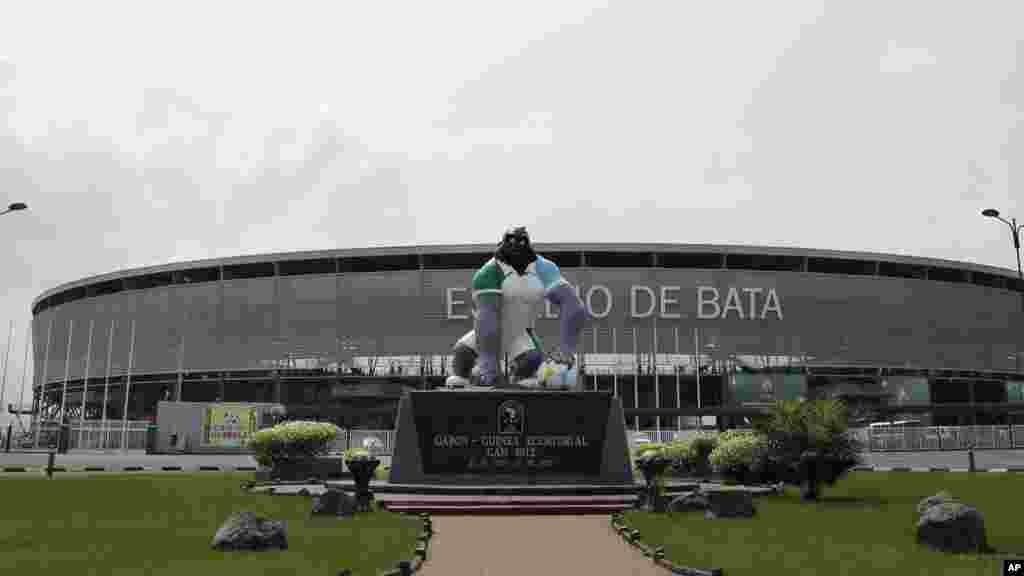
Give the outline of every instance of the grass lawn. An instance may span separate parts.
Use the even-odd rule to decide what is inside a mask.
[[[705,520],[702,513],[658,515],[635,511],[624,514],[627,524],[640,530],[645,543],[664,546],[667,558],[678,564],[700,568],[723,568],[728,576],[868,574],[900,576],[933,574],[994,576],[1002,573],[1002,557],[1024,557],[1024,526],[1021,522],[1024,476],[1001,473],[896,473],[856,472],[823,491],[822,501],[813,505],[800,502],[797,490],[787,489],[785,495],[754,498],[758,515],[753,519]],[[945,489],[965,503],[976,507],[984,516],[989,544],[1000,552],[1011,551],[1018,554],[989,557],[945,555],[918,546],[914,538],[919,500]]]
[[[310,518],[311,498],[244,494],[239,485],[254,476],[250,473],[54,477],[53,481],[39,478],[2,478],[4,500],[0,515],[0,574],[94,575],[214,575],[218,576],[266,574],[335,576],[342,568],[351,568],[356,575],[375,575],[394,566],[399,559],[411,559],[421,524],[417,519],[379,511],[347,520]],[[288,523],[288,551],[219,552],[209,549],[215,532],[229,514],[244,510]]]

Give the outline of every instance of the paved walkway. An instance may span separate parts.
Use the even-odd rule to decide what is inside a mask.
[[[427,562],[419,573],[423,576],[508,576],[573,574],[599,574],[603,576],[667,576],[671,572],[656,565],[622,540],[611,528],[608,515],[564,516],[433,516],[434,531]]]

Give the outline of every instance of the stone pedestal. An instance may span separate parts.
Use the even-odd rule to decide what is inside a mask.
[[[389,481],[394,484],[514,485],[522,484],[591,484],[634,485],[629,459],[621,402],[605,392],[565,392],[530,390],[494,390],[490,391],[410,391],[399,403],[394,453]]]

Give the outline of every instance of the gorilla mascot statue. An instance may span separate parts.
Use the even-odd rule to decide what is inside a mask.
[[[461,338],[453,348],[454,374],[446,380],[448,388],[468,386],[471,378],[481,387],[501,387],[504,383],[499,368],[499,356],[504,352],[512,358],[511,372],[515,383],[523,387],[535,387],[547,380],[534,377],[545,360],[542,344],[533,329],[545,298],[559,307],[560,323],[560,348],[551,355],[550,360],[575,375],[575,356],[586,313],[582,302],[572,286],[563,278],[557,265],[534,252],[526,228],[518,227],[506,231],[493,257],[476,272],[472,280],[472,297],[478,313],[473,330]]]

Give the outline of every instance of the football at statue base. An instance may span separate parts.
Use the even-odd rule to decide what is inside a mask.
[[[542,364],[538,372],[539,383],[541,387],[552,388],[561,388],[576,389],[578,373],[576,367],[571,367],[565,364],[547,361]]]

